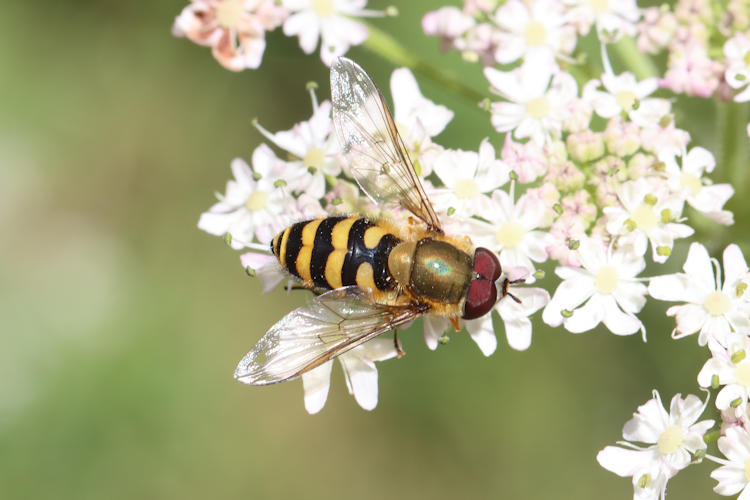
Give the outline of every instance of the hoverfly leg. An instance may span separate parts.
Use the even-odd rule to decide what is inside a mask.
[[[505,277],[502,288],[502,298],[506,296],[510,296],[514,301],[520,304],[523,302],[520,299],[508,291],[510,286],[516,284],[525,282],[525,279],[521,278],[521,279],[512,280],[512,281]]]
[[[402,348],[399,340],[398,339],[398,329],[394,329],[394,336],[393,338],[394,342],[394,346],[397,352],[397,359],[400,359],[404,354],[405,356],[405,352]]]
[[[452,316],[448,318],[450,322],[456,332],[460,331],[461,329],[460,322],[459,324],[460,318],[457,316]]]

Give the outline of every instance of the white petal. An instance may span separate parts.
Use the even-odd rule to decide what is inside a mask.
[[[599,294],[595,294],[581,307],[574,310],[571,317],[565,319],[563,323],[566,329],[573,333],[580,333],[591,330],[601,322],[605,313],[605,305],[603,302],[603,297]]]
[[[747,460],[750,459],[750,436],[747,431],[739,427],[728,427],[725,431],[725,436],[718,439],[718,446],[721,452],[730,460],[734,462],[740,462],[743,466]]]
[[[526,317],[515,317],[513,318],[505,319],[504,324],[507,341],[511,348],[522,351],[527,349],[530,347],[532,336],[532,322]]]
[[[519,81],[517,73],[511,72],[503,72],[487,66],[484,70],[484,74],[494,88],[503,97],[515,103],[524,102],[527,94],[526,90]]]
[[[690,300],[690,296],[687,291],[688,275],[682,274],[670,274],[651,278],[648,288],[648,294],[659,300],[668,301],[677,301],[681,302]]]
[[[728,384],[717,395],[715,404],[718,409],[723,410],[730,408],[731,403],[739,399],[746,399],[746,392],[739,384]]]
[[[725,275],[725,282],[733,285],[735,284],[748,273],[748,267],[741,250],[737,244],[731,244],[724,249],[723,258],[723,264]]]
[[[684,271],[691,279],[691,284],[698,288],[706,290],[715,290],[715,285],[713,267],[707,250],[701,243],[693,242],[690,247],[686,261],[683,267]]]
[[[364,409],[369,411],[374,409],[377,405],[378,395],[377,370],[372,362],[366,361],[359,357],[355,350],[353,350],[339,357],[344,370],[350,391],[359,405]]]
[[[629,477],[639,470],[647,466],[651,459],[653,453],[649,451],[643,451],[631,450],[613,446],[607,446],[597,454],[597,460],[602,467],[622,477]]]
[[[604,311],[603,322],[611,332],[617,335],[630,335],[644,329],[642,322],[632,315],[622,312],[612,296],[603,298],[604,306]]]
[[[659,399],[654,398],[639,406],[638,411],[625,425],[623,429],[623,437],[627,440],[655,444],[668,425],[668,415],[664,409]]]
[[[330,378],[333,362],[329,361],[303,374],[302,379],[304,391],[304,402],[306,411],[311,414],[317,413],[324,407],[330,387]]]
[[[435,350],[437,347],[439,339],[441,338],[451,325],[447,319],[439,316],[432,316],[428,315],[423,318],[424,337],[426,344],[430,350]]]
[[[248,188],[255,185],[253,178],[253,172],[247,163],[242,158],[235,158],[232,162],[230,167],[237,182],[243,187]]]
[[[707,401],[705,402],[695,395],[690,394],[683,399],[679,398],[677,394],[672,401],[672,409],[669,413],[679,415],[681,424],[689,426],[692,425],[698,420],[705,410]]]
[[[728,496],[732,496],[743,490],[743,496],[750,488],[746,488],[748,483],[745,477],[744,467],[734,464],[729,464],[720,467],[711,472],[710,476],[719,482],[714,488],[715,492],[721,495]]]
[[[488,314],[483,317],[475,320],[467,320],[465,323],[466,328],[472,338],[485,356],[489,356],[494,353],[497,347],[497,339],[492,324],[492,314]]]

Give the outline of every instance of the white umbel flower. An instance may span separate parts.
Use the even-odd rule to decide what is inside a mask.
[[[320,38],[320,53],[322,61],[329,67],[337,57],[344,55],[352,45],[359,45],[367,39],[368,31],[365,25],[350,18],[369,14],[364,8],[367,0],[283,0],[282,5],[292,13],[285,21],[283,25],[284,34],[288,36],[298,36],[300,46],[306,54],[312,53],[315,49]]]
[[[658,263],[664,263],[671,254],[675,239],[686,238],[695,232],[690,226],[677,222],[682,212],[683,201],[669,192],[665,182],[660,179],[649,179],[641,177],[635,180],[626,182],[618,187],[617,195],[621,205],[606,207],[602,210],[607,217],[606,229],[609,233],[615,235],[624,235],[624,241],[632,242],[635,252],[643,256],[650,241],[652,251],[652,259]]]
[[[745,413],[750,394],[750,360],[747,356],[750,352],[750,338],[746,335],[750,332],[732,332],[726,336],[726,348],[714,340],[709,340],[708,345],[713,357],[706,362],[698,375],[698,382],[703,388],[723,386],[717,395],[716,402],[716,407],[736,418],[742,417]]]
[[[738,426],[733,426],[726,429],[723,436],[718,439],[718,448],[728,460],[720,460],[723,465],[716,469],[709,475],[719,483],[713,488],[715,492],[721,495],[732,496],[740,493],[737,500],[750,500],[750,463],[750,432],[745,428]]]
[[[493,91],[508,101],[491,103],[491,121],[497,132],[508,132],[512,130],[515,138],[529,138],[537,144],[542,145],[546,142],[548,137],[560,138],[563,123],[570,113],[570,102],[577,97],[577,85],[574,78],[569,74],[559,70],[549,57],[533,57],[526,60],[521,67],[509,72],[503,72],[491,67],[484,68],[484,74],[492,86]]]
[[[343,369],[348,390],[363,409],[372,410],[377,406],[378,398],[378,387],[376,361],[383,361],[397,356],[397,351],[392,338],[376,338],[345,353],[337,358],[340,362]],[[324,406],[328,396],[333,359],[316,368],[302,375],[305,409],[311,414],[318,413]]]
[[[582,238],[578,252],[581,268],[563,266],[556,268],[555,272],[563,281],[556,290],[550,302],[544,310],[542,317],[546,324],[557,327],[561,324],[570,332],[579,333],[591,330],[601,322],[613,333],[619,335],[630,335],[640,330],[645,338],[645,327],[635,315],[645,304],[646,286],[635,277],[646,267],[644,259],[627,246],[616,249],[608,248],[599,238]]]
[[[486,138],[480,145],[478,153],[473,151],[453,150],[444,150],[440,153],[433,156],[433,171],[440,179],[444,187],[435,189],[429,196],[435,205],[436,210],[441,211],[453,209],[459,216],[485,215],[490,212],[490,203],[487,195],[509,181],[509,169],[505,163],[495,157],[495,150]]]
[[[634,36],[637,32],[637,22],[640,18],[641,14],[635,0],[565,0],[564,3],[570,7],[569,16],[579,27],[580,33],[587,33],[592,24],[596,24],[597,34],[600,39],[609,42],[617,41],[622,35]]]
[[[542,225],[546,212],[546,204],[540,198],[524,194],[515,203],[511,195],[501,190],[495,190],[489,201],[489,212],[481,215],[486,218],[487,222],[474,219],[466,220],[465,225],[472,239],[478,246],[482,246],[499,253],[499,260],[503,269],[524,268],[531,272],[535,267],[533,262],[544,262],[548,257],[546,249],[551,241],[549,233],[537,229]],[[534,278],[530,278],[526,283],[532,283]]]
[[[737,90],[741,90],[734,98],[734,102],[744,102],[750,100],[750,58],[750,38],[741,33],[738,33],[728,40],[723,47],[727,68],[725,72],[725,78],[729,86]]]
[[[658,116],[658,99],[648,99],[647,97],[658,89],[658,78],[649,78],[639,82],[632,73],[626,72],[619,75],[607,72],[601,76],[601,82],[597,80],[590,80],[583,88],[583,98],[591,103],[595,112],[603,118],[610,118],[624,113],[628,115],[632,121],[640,125],[645,125],[651,122],[654,116]],[[601,83],[603,90],[598,89]]]
[[[683,399],[680,394],[675,395],[671,401],[669,414],[664,408],[658,392],[654,391],[653,398],[639,407],[633,418],[626,423],[623,429],[623,437],[628,441],[619,443],[627,447],[607,446],[597,454],[597,460],[603,467],[622,477],[632,477],[635,492],[634,499],[639,500],[664,498],[668,480],[691,463],[692,459],[691,455],[707,447],[702,437],[714,424],[713,420],[697,421],[706,409],[708,397],[704,403],[696,395],[689,395]],[[631,444],[638,441],[648,446],[644,447]]]
[[[495,23],[503,30],[495,34],[494,41],[497,47],[494,55],[496,61],[501,64],[507,64],[522,58],[535,57],[540,54],[545,57],[551,59],[561,54],[570,54],[575,47],[577,38],[576,29],[568,20],[559,1],[539,0],[532,2],[524,2],[520,0],[510,0],[498,8],[494,16]]]
[[[425,177],[431,173],[431,166],[434,161],[433,156],[441,154],[442,148],[432,142],[431,138],[441,133],[454,116],[453,112],[445,106],[435,103],[423,95],[413,74],[408,68],[398,68],[391,74],[390,85],[393,101],[393,116],[400,134],[408,149],[419,175]]]
[[[734,222],[732,213],[723,209],[724,205],[734,193],[733,187],[729,184],[709,184],[707,180],[703,178],[703,174],[712,172],[716,164],[715,158],[711,152],[701,147],[696,147],[687,152],[677,156],[674,150],[664,150],[659,153],[659,158],[664,164],[664,170],[671,190],[681,194],[689,205],[715,222],[725,225],[730,225]]]
[[[494,307],[502,320],[507,341],[511,348],[518,350],[525,350],[530,347],[532,335],[532,323],[529,316],[545,306],[549,301],[549,295],[547,291],[540,288],[526,287],[513,287],[511,293],[520,300],[520,304],[510,297],[502,298]],[[489,313],[482,317],[472,320],[462,320],[461,324],[465,327],[471,338],[477,345],[485,356],[491,356],[497,349],[497,333],[494,329],[492,315]],[[427,345],[431,350],[435,350],[447,331],[453,330],[448,319],[437,316],[425,316],[424,321],[424,334]]]
[[[268,244],[276,233],[283,228],[283,219],[280,217],[288,200],[284,190],[277,182],[283,177],[284,165],[273,153],[267,145],[261,145],[254,151],[252,159],[253,167],[252,171],[243,159],[235,159],[230,166],[236,180],[228,181],[225,194],[206,212],[201,215],[198,224],[199,228],[213,235],[223,236],[228,233],[232,235],[231,246],[236,249],[244,248],[246,242],[252,242],[254,237],[263,244]]]
[[[313,108],[313,115],[309,120],[297,123],[289,130],[272,133],[257,125],[258,130],[275,145],[290,154],[292,159],[286,162],[288,167],[285,172],[285,179],[288,183],[289,188],[295,193],[305,193],[317,199],[322,198],[325,192],[325,176],[336,176],[342,171],[338,156],[339,146],[335,134],[332,134],[331,104],[328,100],[318,104],[315,94],[311,92]]]
[[[686,261],[682,269],[686,272],[655,277],[651,279],[648,289],[650,295],[656,299],[684,303],[668,308],[667,315],[676,317],[676,326],[672,333],[673,338],[680,338],[700,331],[698,342],[703,347],[711,338],[726,347],[726,338],[731,330],[750,330],[750,303],[745,295],[750,279],[747,265],[741,251],[737,245],[729,245],[723,252],[724,274],[723,285],[717,263],[716,275],[707,250],[701,243],[693,242],[690,247]]]

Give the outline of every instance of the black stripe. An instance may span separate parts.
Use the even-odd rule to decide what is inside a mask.
[[[323,220],[318,227],[314,240],[310,267],[311,277],[314,283],[317,287],[329,289],[332,288],[325,278],[325,268],[328,257],[333,250],[332,237],[332,231],[335,225],[348,217],[336,216],[338,217],[329,217]]]
[[[295,223],[291,228],[287,237],[285,255],[285,266],[288,272],[299,278],[300,276],[296,267],[296,260],[301,249],[302,245],[302,233],[303,229],[310,221]]]
[[[356,285],[356,275],[359,265],[363,262],[371,262],[371,257],[367,254],[371,252],[364,244],[364,234],[366,230],[374,224],[365,218],[359,218],[352,226],[349,232],[348,245],[347,244],[348,252],[345,258],[342,270],[342,282],[343,286],[347,286]]]
[[[342,286],[356,285],[356,276],[359,266],[363,263],[368,263],[372,266],[375,285],[380,291],[392,290],[396,284],[388,269],[387,262],[390,251],[401,241],[393,235],[386,233],[380,240],[375,248],[367,248],[364,241],[364,236],[367,229],[375,225],[367,219],[363,218],[355,222],[349,232],[348,251],[342,270]]]
[[[387,265],[389,256],[391,251],[400,241],[397,237],[389,233],[383,236],[374,250],[372,264],[374,275],[374,281],[377,288],[382,291],[391,290],[396,286],[395,280],[390,273]]]
[[[275,242],[275,247],[273,247],[273,240],[272,243],[272,251],[274,255],[278,257],[280,253],[283,231],[282,232],[278,234],[276,239]]]

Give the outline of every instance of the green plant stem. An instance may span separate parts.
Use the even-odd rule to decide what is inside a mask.
[[[720,175],[734,186],[736,192],[735,197],[744,198],[747,190],[746,186],[748,181],[747,170],[747,142],[745,138],[747,117],[743,110],[743,105],[733,102],[725,102],[717,101],[717,116],[722,128],[720,132],[721,142],[721,148],[720,167],[726,169]]]
[[[458,78],[434,66],[423,61],[415,56],[398,41],[380,29],[368,24],[369,36],[363,46],[385,59],[398,66],[406,66],[416,73],[432,80],[448,90],[456,93],[476,103],[480,102],[487,96],[466,85]]]
[[[659,71],[653,60],[647,55],[641,52],[638,48],[635,39],[628,37],[624,37],[618,42],[610,46],[617,54],[620,59],[624,62],[624,66],[636,76],[639,81],[647,78],[659,76]]]

